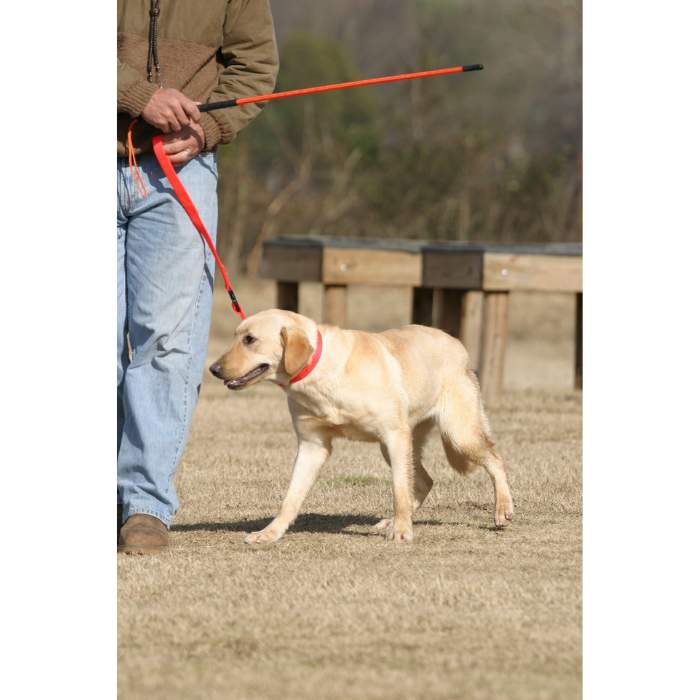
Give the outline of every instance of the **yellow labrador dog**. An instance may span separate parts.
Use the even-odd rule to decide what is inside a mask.
[[[375,527],[388,530],[387,540],[412,541],[412,517],[429,493],[434,482],[421,464],[422,449],[431,430],[437,425],[449,464],[462,475],[482,465],[492,479],[495,492],[495,525],[507,526],[513,518],[513,505],[505,473],[503,457],[495,453],[476,378],[468,366],[468,355],[462,343],[437,329],[415,325],[375,334],[316,324],[313,320],[289,311],[269,310],[253,315],[238,326],[232,346],[209,370],[232,390],[241,390],[265,379],[283,387],[298,440],[298,450],[289,487],[277,516],[264,530],[250,534],[245,541],[250,544],[268,544],[281,538],[294,521],[323,464],[331,454],[333,439],[337,437],[379,443],[384,457],[391,467],[394,517],[381,520]]]

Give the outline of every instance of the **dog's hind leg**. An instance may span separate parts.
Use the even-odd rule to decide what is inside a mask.
[[[488,453],[481,463],[491,478],[494,486],[495,496],[495,501],[494,520],[496,525],[500,527],[505,527],[512,521],[514,514],[512,499],[506,478],[505,469],[505,462],[502,456],[493,451],[493,449],[489,449]]]
[[[494,445],[491,439],[489,425],[478,392],[478,384],[470,371],[465,378],[466,382],[458,382],[445,388],[441,401],[438,422],[443,444],[448,462],[458,473],[467,474],[480,465],[487,471],[493,483],[495,498],[494,520],[497,526],[506,527],[513,519],[513,503],[506,477],[504,459],[492,449]]]
[[[249,544],[268,544],[281,538],[287,530],[295,521],[302,503],[316,480],[321,468],[331,453],[331,438],[319,438],[315,440],[308,440],[300,438],[295,462],[289,486],[279,512],[272,522],[262,531],[251,533],[244,541]]]
[[[430,432],[435,424],[430,420],[419,424],[413,430],[413,447],[412,451],[413,471],[413,509],[414,513],[422,504],[432,488],[433,480],[422,465],[422,454],[425,443]],[[393,518],[383,518],[374,527],[378,529],[391,529],[393,525]],[[381,451],[384,458],[391,467],[389,455],[386,447],[382,443]]]

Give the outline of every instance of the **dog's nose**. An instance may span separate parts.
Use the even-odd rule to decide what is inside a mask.
[[[222,368],[220,364],[215,363],[211,365],[209,369],[212,374],[216,377],[220,377],[220,375]]]

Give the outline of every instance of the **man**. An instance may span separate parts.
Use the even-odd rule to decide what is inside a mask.
[[[117,195],[118,326],[117,331],[117,452],[118,551],[146,554],[167,549],[169,524],[179,505],[172,481],[187,440],[203,374],[211,312],[214,271],[213,257],[175,196],[151,149],[152,138],[162,132],[164,148],[213,239],[217,225],[216,146],[231,141],[261,110],[254,104],[201,114],[196,104],[271,93],[279,65],[269,0],[118,0]],[[128,163],[128,133],[130,129],[136,168]]]

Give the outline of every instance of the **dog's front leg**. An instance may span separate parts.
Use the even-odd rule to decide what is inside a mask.
[[[387,540],[396,541],[411,541],[413,537],[412,525],[413,501],[412,431],[407,425],[389,434],[384,442],[390,461],[392,476],[392,485],[394,508],[394,514],[393,527],[387,535]]]
[[[282,537],[289,527],[295,521],[302,503],[316,480],[321,468],[331,453],[331,440],[308,440],[300,438],[295,462],[292,475],[288,489],[279,512],[273,521],[262,531],[251,533],[244,541],[249,544],[268,544],[276,541]]]

